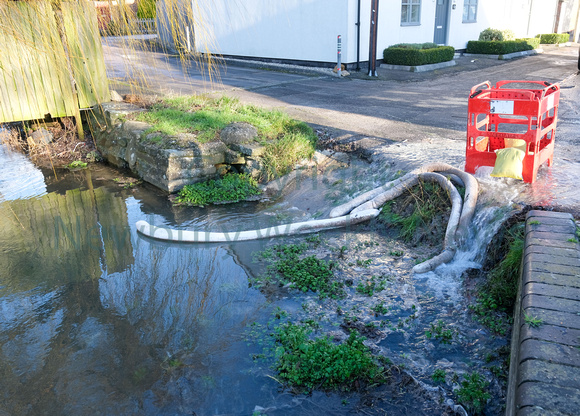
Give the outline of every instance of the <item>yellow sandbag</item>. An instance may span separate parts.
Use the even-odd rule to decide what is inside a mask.
[[[522,174],[523,170],[523,160],[525,153],[521,149],[514,147],[502,149],[496,150],[496,160],[494,168],[490,176],[495,177],[508,177],[523,180]]]
[[[517,148],[525,152],[526,152],[526,141],[521,139],[509,138],[505,138],[504,140],[505,148]]]

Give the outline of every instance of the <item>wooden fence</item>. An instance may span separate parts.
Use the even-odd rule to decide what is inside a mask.
[[[88,108],[110,99],[101,42],[97,22],[96,12],[91,2],[85,0],[65,2],[61,2],[60,10],[54,10],[50,1],[41,0],[32,2],[0,1],[0,123],[17,121],[43,119],[49,115],[53,117],[74,116],[78,117],[79,109]]]

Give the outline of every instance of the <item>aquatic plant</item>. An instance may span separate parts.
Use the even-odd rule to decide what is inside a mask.
[[[447,328],[447,324],[442,320],[438,320],[436,324],[432,323],[430,325],[430,329],[425,332],[425,336],[429,339],[433,338],[440,341],[443,344],[450,344],[455,334],[454,330]]]
[[[372,383],[383,381],[385,370],[375,362],[369,349],[363,344],[364,338],[353,331],[343,344],[335,344],[326,336],[309,339],[312,329],[307,326],[288,323],[277,328],[274,335],[277,344],[275,368],[281,379],[296,387],[309,390],[318,389],[331,389],[350,390],[357,387],[358,382]]]
[[[433,382],[438,383],[444,383],[446,378],[446,375],[445,370],[441,369],[436,369],[433,373],[431,379],[432,377]]]
[[[385,281],[381,280],[377,281],[376,275],[371,277],[371,278],[365,281],[361,281],[356,287],[356,292],[363,294],[370,297],[376,292],[384,290],[386,285]]]
[[[481,374],[477,372],[473,372],[470,374],[464,375],[461,385],[456,394],[461,404],[465,406],[467,409],[475,414],[481,414],[487,402],[492,397],[487,391],[488,383]]]
[[[341,280],[335,279],[334,270],[335,262],[320,259],[313,255],[306,256],[302,255],[311,247],[317,247],[320,243],[319,238],[311,238],[299,244],[290,244],[276,245],[260,253],[258,257],[271,263],[267,266],[267,273],[253,280],[253,284],[259,287],[268,284],[277,283],[281,285],[288,284],[293,288],[303,292],[312,291],[318,293],[321,300],[328,297],[337,298],[344,296],[343,288],[344,284]]]
[[[213,180],[187,185],[179,192],[175,200],[176,203],[190,205],[203,206],[210,203],[231,202],[237,202],[253,196],[259,195],[261,191],[256,181],[250,176],[246,174],[227,174],[221,179]]]
[[[387,314],[389,309],[385,306],[383,302],[381,302],[372,307],[371,310],[377,315],[383,315]]]
[[[67,165],[67,168],[72,169],[84,169],[89,165],[85,162],[77,160],[73,161]]]

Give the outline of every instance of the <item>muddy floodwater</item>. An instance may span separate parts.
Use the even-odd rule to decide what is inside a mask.
[[[452,394],[463,374],[478,370],[490,383],[489,415],[502,411],[505,380],[493,370],[501,365],[498,352],[508,344],[506,337],[496,336],[471,318],[461,276],[466,269],[481,267],[485,247],[515,203],[540,198],[506,180],[495,183],[502,192],[486,192],[486,180],[469,241],[461,248],[454,262],[424,275],[414,276],[410,269],[430,251],[394,240],[371,224],[321,233],[309,248],[317,257],[336,261],[338,276],[354,283],[343,300],[321,300],[313,293],[297,293],[285,287],[261,292],[249,283],[266,271],[259,254],[273,245],[303,242],[306,237],[208,245],[164,243],[138,236],[134,223],[143,219],[158,226],[216,231],[249,229],[326,216],[331,207],[398,174],[398,166],[373,166],[354,160],[347,169],[335,168],[292,186],[288,194],[276,201],[201,208],[173,208],[166,195],[146,185],[130,186],[124,173],[99,164],[76,172],[40,170],[19,154],[0,149],[0,415],[244,415],[371,414],[426,415],[453,414],[458,399]],[[359,322],[373,354],[387,356],[395,365],[390,382],[361,392],[297,394],[278,381],[267,353],[272,331],[282,311],[285,321],[315,321],[320,334],[329,334],[336,340],[345,339],[345,314]],[[374,276],[384,276],[384,289],[370,297],[354,291],[357,284]],[[426,336],[426,331],[441,320],[456,334],[449,345]],[[435,368],[445,370],[447,382],[435,383],[432,377]],[[539,191],[550,203],[549,180],[543,171],[540,183],[548,188]],[[387,310],[378,317],[370,308],[381,302]]]

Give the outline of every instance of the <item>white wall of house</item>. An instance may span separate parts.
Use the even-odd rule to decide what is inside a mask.
[[[245,0],[241,1],[223,0],[206,1],[202,8],[203,15],[200,20],[213,30],[214,43],[197,32],[196,45],[199,50],[203,50],[204,46],[213,43],[212,52],[228,55],[281,59],[332,62],[337,58],[337,37],[340,33],[346,41],[343,45],[343,55],[351,55],[354,46],[351,33],[353,29],[348,27],[348,12],[355,0]]]
[[[201,7],[194,12],[196,21],[196,49],[225,55],[319,62],[335,62],[337,34],[342,36],[342,61],[351,64],[356,62],[357,44],[357,12],[358,0],[194,0]],[[478,39],[480,32],[489,27],[500,29],[511,29],[517,37],[532,37],[539,33],[551,33],[554,27],[557,0],[479,0],[476,23],[463,23],[464,0],[449,0],[450,6],[447,39],[447,44],[457,49],[464,49],[468,41]],[[393,44],[432,42],[434,37],[436,0],[421,0],[421,16],[419,25],[401,25],[401,0],[380,1],[379,14],[377,58],[382,58],[383,49]],[[360,51],[360,62],[369,61],[370,0],[361,0]],[[562,11],[567,14],[560,18],[562,25],[573,26],[577,16],[567,16],[578,12],[576,7],[565,6]],[[580,0],[565,0],[576,5]]]

